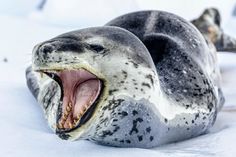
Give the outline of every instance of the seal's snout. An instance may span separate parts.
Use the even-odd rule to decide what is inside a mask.
[[[61,63],[65,62],[70,59],[68,53],[74,52],[72,53],[78,54],[82,53],[84,50],[85,45],[79,41],[74,39],[64,38],[58,38],[56,39],[52,39],[43,43],[39,44],[34,48],[33,53],[33,64],[37,66],[43,66],[47,65],[51,63]]]
[[[33,52],[33,63],[36,65],[41,65],[45,63],[45,61],[46,63],[48,59],[53,59],[52,54],[54,52],[55,48],[56,47],[49,43],[46,44],[40,44],[34,47]]]
[[[54,46],[50,44],[48,44],[40,46],[38,51],[40,51],[45,54],[52,53],[55,48]]]

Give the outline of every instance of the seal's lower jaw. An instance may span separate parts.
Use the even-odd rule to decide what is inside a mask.
[[[70,132],[78,128],[87,122],[92,116],[98,102],[103,89],[103,84],[101,80],[95,75],[83,69],[78,69],[76,70],[70,70],[52,71],[47,70],[43,71],[43,72],[56,81],[57,81],[61,88],[62,94],[62,98],[61,98],[63,102],[61,106],[60,105],[58,109],[57,120],[57,127],[56,131],[58,134],[63,133]]]

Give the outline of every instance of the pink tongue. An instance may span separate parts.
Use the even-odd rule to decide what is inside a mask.
[[[73,113],[73,117],[78,117],[79,113],[80,115],[82,114],[94,103],[100,92],[101,88],[101,84],[100,80],[96,79],[90,79],[92,80],[88,80],[80,84],[79,85],[76,90],[75,93],[75,104]]]
[[[66,121],[63,121],[64,127],[68,128],[67,122],[73,123],[73,119],[78,119],[78,115],[81,119],[81,117],[87,109],[88,108],[92,105],[98,96],[100,92],[101,88],[101,82],[96,76],[89,72],[83,69],[78,69],[80,70],[65,70],[58,73],[58,75],[60,78],[62,82],[63,86],[64,97],[63,98],[63,105],[62,109],[63,111],[63,115],[68,112],[66,110],[70,103],[73,109],[69,111],[69,115],[67,116]]]

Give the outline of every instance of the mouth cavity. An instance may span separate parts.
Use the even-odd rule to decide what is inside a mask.
[[[62,106],[58,107],[57,122],[57,132],[68,132],[74,129],[79,127],[88,121],[91,117],[95,109],[103,87],[102,81],[95,75],[91,73],[84,69],[80,69],[76,70],[70,70],[54,71],[50,71],[43,72],[53,79],[58,82],[61,87],[62,93]]]

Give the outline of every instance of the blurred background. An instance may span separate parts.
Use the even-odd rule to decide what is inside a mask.
[[[210,7],[214,7],[219,9],[222,15],[223,22],[223,26],[227,28],[227,25],[236,24],[235,19],[233,19],[233,15],[236,19],[236,0],[192,0],[194,1],[185,0],[122,0],[64,0],[1,0],[0,5],[0,13],[11,16],[15,16],[30,19],[39,22],[63,27],[72,28],[88,27],[89,26],[102,25],[111,19],[118,16],[129,12],[148,9],[148,10],[155,9],[168,11],[174,13],[183,17],[190,20],[198,16],[205,8]]]

